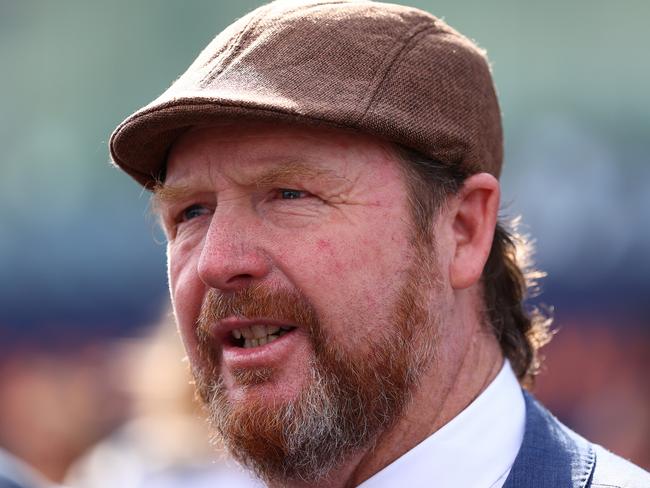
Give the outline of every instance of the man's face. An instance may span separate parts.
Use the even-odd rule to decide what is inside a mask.
[[[169,281],[176,315],[202,398],[209,404],[215,426],[236,456],[266,478],[312,478],[321,476],[346,454],[368,443],[400,414],[422,370],[432,363],[438,304],[433,303],[436,277],[433,251],[414,241],[408,189],[399,164],[386,146],[371,138],[330,130],[259,124],[237,125],[196,130],[183,137],[174,147],[169,159],[164,190],[157,191],[158,204],[168,236]]]

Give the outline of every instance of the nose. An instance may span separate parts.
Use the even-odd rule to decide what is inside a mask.
[[[260,245],[259,231],[250,218],[232,212],[225,214],[215,210],[203,244],[197,270],[200,278],[207,286],[226,292],[239,290],[260,281],[270,273],[270,267],[269,260]]]

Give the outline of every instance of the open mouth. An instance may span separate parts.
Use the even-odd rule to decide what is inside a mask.
[[[249,327],[234,329],[231,331],[229,337],[231,345],[237,347],[245,349],[262,346],[274,341],[297,328],[292,326],[277,326],[257,324]]]

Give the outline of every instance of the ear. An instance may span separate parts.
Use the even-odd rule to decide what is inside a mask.
[[[454,289],[462,289],[467,288],[479,281],[491,248],[496,224],[500,198],[500,188],[498,180],[489,173],[479,173],[467,178],[457,196],[451,199],[450,213],[453,244],[455,248],[450,265],[450,283]]]

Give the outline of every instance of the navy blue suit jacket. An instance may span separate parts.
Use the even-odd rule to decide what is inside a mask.
[[[599,446],[589,442],[562,424],[530,395],[524,391],[526,406],[526,425],[523,443],[503,488],[517,488],[521,487],[544,488],[650,488],[650,474]]]

